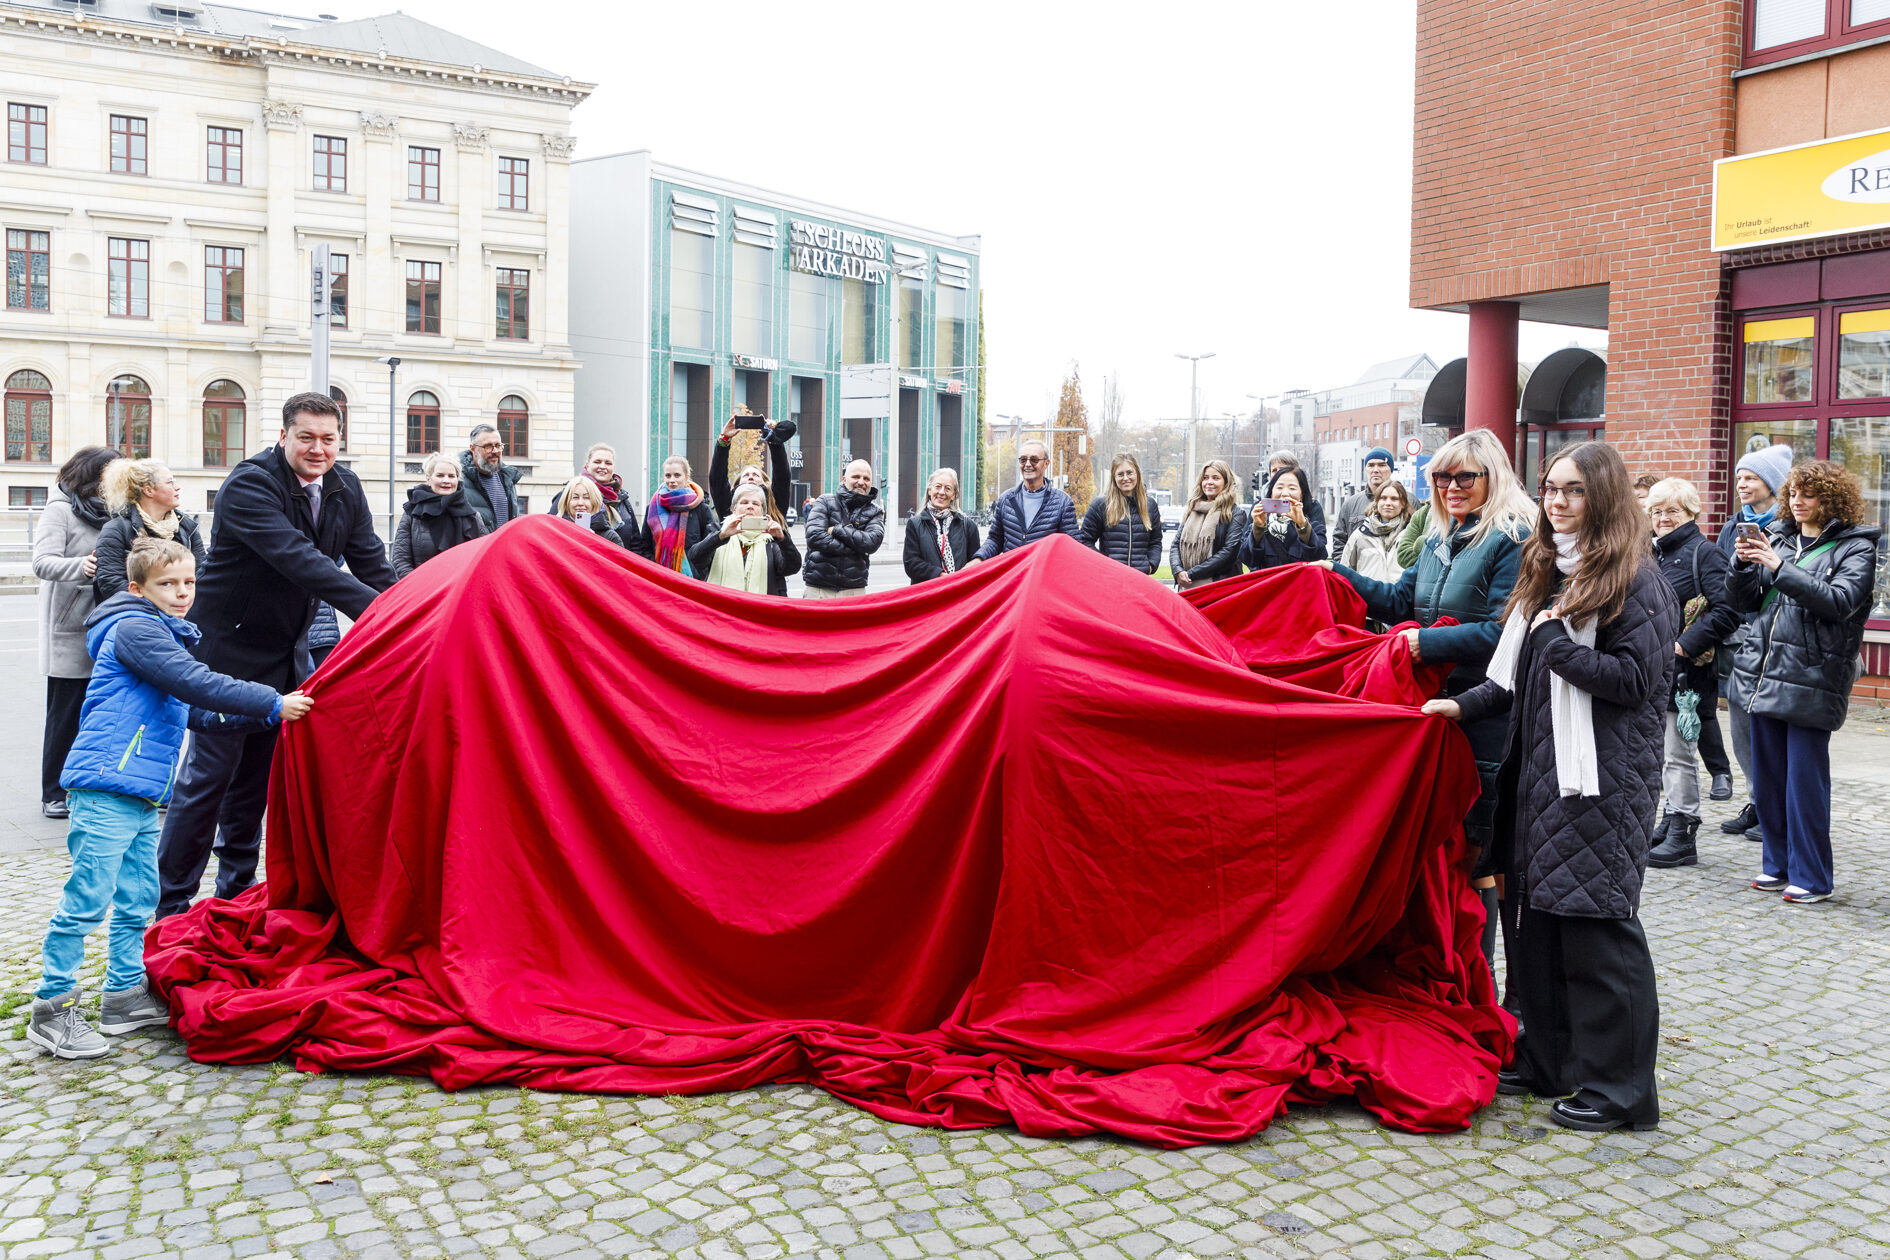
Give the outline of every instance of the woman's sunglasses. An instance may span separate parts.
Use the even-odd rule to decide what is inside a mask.
[[[1461,490],[1468,490],[1474,487],[1477,480],[1489,475],[1482,471],[1456,471],[1430,474],[1430,480],[1441,486],[1452,486]]]

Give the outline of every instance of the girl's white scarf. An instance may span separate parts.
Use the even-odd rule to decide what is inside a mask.
[[[1560,795],[1600,796],[1591,695],[1551,672],[1551,718]],[[1529,632],[1530,615],[1519,609],[1510,616],[1486,675],[1506,691],[1515,692],[1515,674],[1522,646]],[[1555,533],[1558,570],[1570,577],[1581,564],[1577,534]],[[1582,623],[1568,625],[1570,636],[1577,645],[1592,648],[1596,641],[1596,621],[1592,617]]]

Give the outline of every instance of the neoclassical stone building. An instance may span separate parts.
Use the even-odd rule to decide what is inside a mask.
[[[183,485],[186,510],[210,510],[226,469],[274,439],[282,400],[310,382],[312,252],[325,243],[336,258],[336,309],[331,316],[331,384],[347,408],[347,459],[383,511],[391,456],[397,486],[414,481],[426,451],[462,449],[475,422],[497,422],[529,472],[520,488],[541,508],[572,468],[573,360],[567,327],[569,115],[591,88],[399,13],[347,23],[215,6],[106,0],[0,0],[0,91],[8,116],[0,211],[7,247],[6,298],[0,309],[0,382],[5,394],[5,446],[0,478],[11,510],[40,504],[60,462],[79,446],[102,442],[168,462]]]

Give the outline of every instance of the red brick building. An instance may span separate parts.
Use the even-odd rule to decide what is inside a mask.
[[[1712,526],[1731,508],[1730,469],[1750,442],[1792,442],[1802,456],[1840,459],[1863,479],[1874,517],[1890,526],[1890,192],[1869,192],[1876,162],[1890,190],[1890,11],[1882,0],[1606,0],[1576,8],[1540,1],[1418,0],[1411,305],[1466,313],[1471,323],[1468,361],[1440,372],[1426,420],[1456,404],[1456,423],[1497,430],[1533,470],[1558,441],[1602,432],[1635,470],[1688,477],[1701,487]],[[1604,404],[1590,420],[1563,423],[1554,408],[1559,379],[1545,381],[1548,403],[1519,396],[1516,337],[1518,319],[1608,329]],[[1890,551],[1865,652],[1870,674],[1890,673]]]

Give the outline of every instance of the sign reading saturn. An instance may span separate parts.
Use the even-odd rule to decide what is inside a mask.
[[[1890,226],[1890,131],[1877,131],[1718,160],[1714,165],[1713,248],[1721,251],[1874,229]]]

